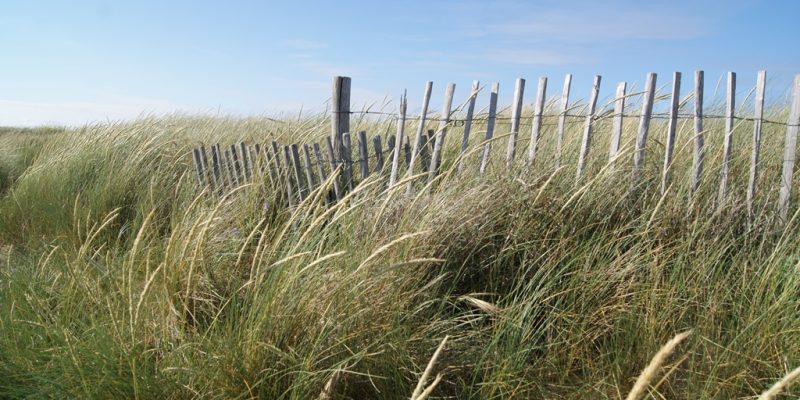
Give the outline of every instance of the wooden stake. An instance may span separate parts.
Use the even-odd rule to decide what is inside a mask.
[[[528,151],[527,164],[532,167],[534,165],[538,143],[538,139],[540,135],[542,123],[542,118],[546,97],[547,77],[540,77],[538,83],[536,100],[532,124],[531,138]]]
[[[360,174],[362,181],[367,179],[369,175],[368,159],[369,157],[368,153],[367,138],[365,131],[360,131],[357,135],[357,142],[359,153],[359,158]]]
[[[649,73],[646,80],[644,97],[637,135],[635,152],[633,162],[632,185],[635,186],[638,182],[639,174],[644,165],[646,144],[649,131],[649,125],[651,120],[657,76],[655,73]]]
[[[423,103],[413,147],[411,155],[411,159],[409,163],[406,177],[411,177],[414,173],[414,167],[418,156],[421,150],[421,138],[423,133],[425,122],[431,96],[433,83],[431,80],[426,83],[423,99]],[[410,195],[413,193],[413,181],[409,180],[407,184],[407,194]]]
[[[376,160],[376,164],[375,173],[381,173],[384,165],[384,158],[381,141],[381,135],[376,135],[373,139],[373,145],[375,153]]]
[[[449,123],[450,115],[455,87],[455,84],[449,83],[446,89],[443,107],[441,111],[439,128],[436,134],[436,139],[431,160],[431,165],[428,178],[429,182],[433,180],[437,175],[441,160],[441,155],[446,135],[447,127]]]
[[[752,221],[754,214],[753,205],[755,193],[761,142],[763,115],[765,96],[766,70],[758,71],[754,107],[754,122],[752,144],[751,164],[746,202],[748,213],[748,221]]]
[[[458,160],[457,170],[460,172],[463,170],[464,162],[463,158],[466,152],[468,146],[470,133],[471,133],[471,126],[474,113],[475,105],[476,100],[479,88],[479,81],[473,81],[473,82],[467,108],[467,112],[464,126],[460,156]]]
[[[525,83],[525,79],[518,78],[515,84],[515,88],[512,106],[511,123],[511,129],[508,144],[506,158],[507,169],[511,169],[513,165],[513,161],[515,156],[516,146],[522,110]]]
[[[406,115],[407,104],[405,91],[400,100],[396,134],[395,136],[396,148],[393,154],[392,165],[389,182],[389,187],[394,185],[398,176],[402,144],[404,136],[404,130]]]
[[[620,82],[617,86],[613,121],[612,134],[609,153],[609,162],[616,156],[619,151],[623,129],[623,122],[625,101],[626,89],[626,82]]]
[[[704,70],[695,71],[694,84],[694,142],[693,165],[691,191],[693,194],[698,190],[703,170],[704,158],[703,108],[704,76]]]
[[[493,134],[496,121],[496,115],[498,98],[499,88],[499,83],[493,83],[491,88],[487,124],[487,128],[484,141],[484,148],[481,157],[480,167],[479,172],[482,176],[487,167],[491,148],[491,141],[493,137]]]
[[[576,185],[581,179],[584,172],[586,160],[591,142],[592,127],[601,80],[601,75],[596,75],[594,79],[589,104],[588,113],[586,117],[585,126],[581,144],[578,163],[576,171]]]
[[[556,152],[555,157],[555,168],[558,169],[561,164],[561,159],[566,118],[569,101],[569,96],[572,78],[572,74],[567,74],[565,77],[562,93],[561,108],[558,121],[557,132]]]
[[[779,200],[779,217],[782,224],[787,222],[794,166],[798,131],[798,126],[800,126],[800,75],[796,75],[794,80],[793,89],[793,98],[788,121],[785,139],[785,144]]]
[[[326,145],[328,156],[328,161],[330,166],[331,174],[336,173],[337,169],[337,160],[335,151],[333,146],[333,142],[332,138],[328,137],[326,139]],[[333,182],[334,189],[334,193],[338,202],[342,199],[342,194],[340,186],[340,179],[335,179]],[[340,170],[340,174],[342,173]]]
[[[662,196],[665,194],[669,183],[669,170],[671,166],[673,156],[675,136],[676,134],[680,98],[681,72],[675,72],[673,76],[673,85],[672,89],[670,113],[667,130],[667,134],[665,148],[665,155],[662,175],[661,190],[660,192]]]
[[[311,158],[310,146],[306,144],[303,144],[303,155],[306,168],[305,174],[307,179],[308,187],[309,192],[312,192],[317,186],[317,182]]]
[[[720,174],[720,183],[718,197],[718,207],[722,207],[725,203],[727,198],[730,163],[733,129],[734,129],[736,76],[735,72],[729,72],[727,78],[727,100],[725,126],[725,134],[723,146],[723,156]]]

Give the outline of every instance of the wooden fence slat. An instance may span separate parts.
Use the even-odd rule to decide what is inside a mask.
[[[542,125],[542,118],[546,97],[547,77],[540,77],[538,83],[536,101],[534,108],[534,113],[532,123],[531,137],[528,150],[527,163],[530,167],[534,165],[540,133]]]
[[[427,113],[432,92],[433,81],[428,81],[426,84],[423,99],[423,103],[413,147],[409,164],[408,163],[407,177],[414,175],[414,167],[419,154],[421,150],[421,138],[423,135]],[[407,184],[407,194],[410,195],[413,190],[413,181],[409,180]]]
[[[481,157],[479,172],[482,176],[488,164],[491,147],[491,141],[493,137],[493,134],[496,121],[496,116],[499,87],[499,83],[494,82],[492,85],[490,93],[490,98],[487,122],[487,127],[484,140],[484,148]]]
[[[433,130],[429,130],[427,134],[423,134],[421,137],[420,160],[421,167],[425,173],[429,170],[430,162],[430,158],[428,153],[429,141],[428,137],[432,137]]]
[[[405,91],[400,100],[396,136],[395,134],[396,149],[393,154],[391,171],[390,172],[389,187],[391,187],[395,184],[399,170],[400,158],[404,135],[404,132],[407,104]]]
[[[193,148],[192,151],[193,165],[194,163],[198,184],[200,187],[204,187],[203,178],[203,172],[201,164],[201,159],[200,154],[198,148]]]
[[[253,167],[249,149],[245,142],[240,142],[240,146],[241,158],[242,163],[244,172],[244,177],[245,181],[250,181],[252,176]]]
[[[394,153],[396,142],[396,137],[394,136],[388,136],[386,142],[387,146],[388,160],[392,161],[394,157]]]
[[[556,151],[554,165],[556,169],[560,167],[561,163],[561,158],[563,146],[563,142],[567,111],[568,109],[570,89],[571,88],[572,74],[567,74],[565,77],[564,83],[562,91],[561,106],[557,127]]]
[[[292,171],[292,157],[290,153],[290,148],[288,145],[284,145],[283,148],[284,161],[286,182],[287,200],[290,207],[294,207],[295,203],[295,198],[294,191],[292,183],[292,174],[288,171]]]
[[[468,147],[469,139],[471,132],[472,119],[473,119],[476,100],[479,88],[479,81],[473,81],[469,100],[468,101],[467,112],[464,125],[460,154],[458,161],[457,169],[460,173],[463,170],[464,162],[463,158]]]
[[[332,99],[331,134],[334,153],[338,155],[339,160],[344,160],[345,149],[343,145],[343,137],[345,133],[350,132],[350,109],[351,77],[336,76],[333,78],[332,91]],[[353,176],[348,176],[346,169],[340,176],[340,186],[352,189],[351,185],[346,182]]]
[[[644,164],[646,143],[649,131],[649,126],[652,114],[657,76],[655,73],[648,73],[645,88],[645,92],[637,134],[635,151],[633,161],[632,185],[637,185],[640,171]]]
[[[795,158],[798,130],[798,126],[800,126],[800,74],[795,76],[792,93],[793,92],[792,103],[787,124],[781,181],[779,199],[779,217],[782,224],[787,222]]]
[[[765,96],[766,71],[762,70],[757,73],[757,80],[754,104],[754,116],[752,145],[751,164],[746,201],[748,213],[748,221],[752,220],[754,214],[753,205],[756,188],[756,184],[760,154],[761,139]]]
[[[367,136],[365,131],[359,131],[357,134],[357,142],[359,154],[359,158],[360,174],[362,181],[367,179],[369,175],[369,171],[368,160],[369,158],[367,140]]]
[[[613,118],[612,133],[609,154],[609,161],[613,160],[619,151],[623,129],[624,108],[625,104],[626,86],[627,86],[626,82],[620,82],[617,86],[615,98],[614,114]]]
[[[730,163],[735,115],[735,102],[736,76],[736,72],[729,72],[727,76],[727,99],[725,125],[725,134],[723,146],[723,156],[720,174],[720,183],[718,197],[718,207],[722,207],[726,201],[728,193],[728,186]]]
[[[331,137],[326,137],[326,145],[328,157],[329,167],[330,165],[331,174],[334,174],[337,170],[337,160],[335,151],[333,145],[333,141]],[[342,199],[342,192],[340,186],[340,179],[336,179],[333,181],[334,193],[338,202]],[[342,171],[339,172],[341,175]]]
[[[201,145],[199,149],[200,153],[201,163],[203,167],[206,183],[210,186],[212,190],[216,188],[216,182],[214,181],[214,177],[210,170],[210,165],[207,156],[206,150],[204,145]]]
[[[694,82],[694,134],[693,165],[691,187],[692,194],[698,190],[703,171],[704,157],[704,143],[703,120],[703,103],[704,81],[704,70],[695,71]]]
[[[230,153],[231,157],[230,159],[232,163],[233,167],[235,181],[237,186],[244,183],[244,177],[242,173],[242,170],[238,154],[237,153],[236,145],[230,145]]]
[[[220,149],[218,144],[214,144],[211,148],[212,160],[212,171],[214,178],[215,183],[216,182],[220,192],[225,185],[226,185],[224,175],[221,164],[222,164]]]
[[[314,170],[314,166],[311,159],[311,155],[310,146],[307,144],[303,144],[303,154],[306,170],[305,170],[308,187],[309,193],[314,191],[318,185],[316,177]]]
[[[585,121],[585,125],[580,149],[578,162],[576,170],[576,175],[575,179],[577,184],[581,180],[584,172],[586,161],[590,147],[592,131],[592,127],[601,81],[601,75],[596,75],[593,82],[592,91],[590,96],[589,107]]]
[[[343,155],[342,153],[344,169],[345,177],[345,186],[349,191],[353,191],[353,171],[352,167],[353,163],[352,156],[352,149],[350,133],[346,132],[342,135],[343,143],[342,147]]]
[[[660,192],[662,196],[665,194],[669,183],[669,171],[671,167],[674,149],[674,144],[677,126],[680,101],[681,72],[674,72],[671,99],[670,113],[667,130],[667,134],[665,146],[665,154]]]
[[[376,161],[375,173],[381,173],[384,165],[384,158],[381,141],[381,135],[376,135],[373,139],[373,145],[375,153]]]
[[[312,146],[315,156],[317,169],[320,180],[320,184],[327,180],[327,176],[324,167],[324,159],[319,144],[315,142]]]
[[[410,139],[407,134],[406,136],[405,134],[404,144],[403,148],[404,148],[405,157],[405,161],[407,166],[410,165],[411,157],[411,150]]]
[[[293,144],[290,146],[292,159],[291,158],[293,169],[295,179],[297,183],[297,188],[299,195],[300,201],[304,200],[307,196],[308,192],[308,185],[304,181],[302,166],[299,153],[297,144]]]
[[[232,188],[240,185],[239,179],[234,160],[233,156],[231,153],[231,149],[230,147],[225,150],[225,163],[227,166],[229,177],[230,182],[232,183]]]
[[[513,165],[516,149],[517,140],[522,111],[523,101],[524,95],[525,79],[519,78],[516,80],[512,107],[510,136],[508,142],[506,158],[507,169],[511,169]]]
[[[277,180],[276,175],[276,171],[273,170],[272,165],[270,152],[268,146],[264,145],[263,150],[260,145],[256,142],[255,148],[257,156],[257,159],[260,165],[260,171],[267,172],[271,187],[276,187]]]
[[[443,107],[440,114],[440,121],[436,136],[428,177],[429,182],[433,180],[438,173],[438,170],[440,166],[441,158],[448,125],[450,120],[450,115],[455,87],[455,83],[449,83],[445,92]]]

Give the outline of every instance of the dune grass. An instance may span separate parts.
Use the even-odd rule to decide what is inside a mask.
[[[706,176],[701,192],[692,197],[687,189],[691,167],[691,125],[680,125],[671,189],[663,198],[658,192],[665,126],[654,120],[643,182],[630,188],[630,149],[636,121],[626,121],[625,151],[616,163],[607,164],[609,120],[599,121],[584,182],[574,185],[574,169],[581,124],[569,125],[564,169],[552,170],[553,127],[546,125],[537,165],[508,175],[503,159],[507,125],[499,124],[491,168],[484,177],[477,176],[474,152],[462,174],[454,171],[461,130],[450,130],[441,176],[426,193],[419,184],[414,196],[405,196],[405,183],[386,191],[387,174],[375,174],[334,207],[325,207],[325,187],[294,209],[285,207],[280,188],[271,187],[265,175],[223,196],[211,196],[196,186],[189,149],[202,143],[275,140],[302,143],[322,140],[329,126],[323,115],[246,119],[175,116],[92,126],[39,135],[0,133],[2,194],[0,201],[0,397],[7,398],[410,398],[553,398],[576,399],[672,398],[712,399],[755,398],[800,365],[799,227],[796,219],[781,227],[774,218],[783,128],[766,126],[755,222],[748,226],[743,201],[748,167],[750,126],[745,122],[736,128],[731,202],[720,211],[715,204],[722,121],[708,121]],[[353,130],[365,129],[372,135],[393,132],[392,119],[355,118]],[[485,127],[477,125],[471,144],[478,147]],[[786,396],[800,396],[797,387],[779,386]],[[525,150],[528,127],[519,136]]]

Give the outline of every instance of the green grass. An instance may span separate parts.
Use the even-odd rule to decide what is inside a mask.
[[[631,191],[629,161],[636,120],[626,120],[626,152],[614,166],[606,167],[610,120],[599,121],[584,182],[576,188],[573,175],[582,123],[569,125],[564,169],[553,171],[554,128],[546,125],[536,166],[509,176],[503,162],[507,124],[499,124],[491,168],[482,179],[476,175],[476,152],[461,175],[451,169],[460,143],[460,128],[450,129],[441,177],[427,194],[418,186],[415,196],[405,197],[405,188],[385,191],[386,174],[373,176],[343,202],[327,209],[320,190],[294,210],[284,207],[281,189],[270,186],[265,176],[221,199],[197,189],[189,150],[200,143],[278,140],[282,143],[321,141],[329,128],[323,115],[269,119],[235,119],[176,116],[42,133],[0,133],[0,398],[316,398],[338,369],[333,398],[409,398],[438,344],[450,336],[432,371],[443,376],[432,397],[624,399],[650,358],[676,334],[692,329],[692,335],[676,348],[648,388],[651,398],[731,399],[755,397],[800,364],[800,238],[796,219],[781,228],[774,215],[784,128],[766,125],[756,220],[748,227],[743,200],[749,161],[750,125],[744,122],[736,129],[730,204],[718,212],[715,200],[723,121],[708,120],[706,179],[700,193],[691,200],[687,189],[691,167],[691,125],[680,124],[672,187],[665,198],[658,195],[664,131],[663,121],[654,121],[642,183]],[[353,131],[364,129],[372,135],[395,131],[390,119],[355,119]],[[525,154],[530,127],[524,127],[517,155]],[[478,147],[484,126],[477,125],[471,144]],[[785,118],[785,110],[771,110],[776,119]]]

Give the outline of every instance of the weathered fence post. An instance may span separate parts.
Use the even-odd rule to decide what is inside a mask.
[[[547,77],[540,77],[538,83],[536,100],[532,122],[531,138],[529,145],[526,164],[532,167],[534,165],[538,143],[538,137],[539,139],[542,123],[542,118],[546,97]]]
[[[330,137],[326,137],[326,144],[328,156],[328,160],[330,167],[332,176],[336,172],[337,168],[337,160],[335,151],[333,145],[333,139]],[[336,197],[337,201],[342,200],[342,191],[340,187],[341,179],[334,179],[333,181],[334,193]],[[343,173],[340,171],[340,175]]]
[[[407,177],[413,176],[415,163],[421,148],[421,137],[423,133],[430,100],[431,97],[433,82],[431,81],[426,82],[423,98],[422,110],[419,118],[419,122],[411,155],[411,159],[408,166]],[[411,195],[413,191],[413,181],[409,180],[407,184],[407,195]]]
[[[353,191],[353,186],[352,153],[351,137],[349,132],[345,132],[342,136],[342,161],[344,166],[345,184],[348,191]]]
[[[576,184],[581,181],[585,167],[586,160],[590,148],[592,131],[592,124],[594,117],[599,90],[601,82],[601,75],[596,75],[594,79],[589,103],[589,107],[586,119],[576,171],[576,176],[575,178]]]
[[[286,188],[287,192],[287,200],[290,207],[294,207],[295,203],[291,176],[292,164],[290,151],[290,147],[287,145],[283,146],[283,150],[285,165]]]
[[[667,130],[667,134],[665,148],[665,153],[660,193],[663,197],[667,189],[669,182],[669,171],[672,161],[677,126],[680,97],[681,75],[680,72],[675,72],[673,76],[673,85],[672,89],[670,113]]]
[[[463,158],[466,152],[469,142],[469,138],[471,131],[472,120],[474,114],[475,104],[479,88],[479,81],[473,81],[470,96],[468,103],[467,112],[463,132],[461,149],[457,169],[460,173],[463,170],[464,162]]]
[[[368,161],[369,157],[368,153],[367,136],[365,131],[359,131],[357,134],[357,142],[359,153],[359,161],[360,173],[362,181],[367,179],[369,175]]]
[[[406,93],[405,91],[400,100],[396,134],[395,139],[396,147],[393,153],[392,165],[390,174],[389,187],[391,187],[395,184],[399,170],[400,157],[404,136],[404,130],[406,115],[407,104],[406,97]]]
[[[235,161],[234,155],[232,155],[231,150],[235,151],[235,146],[231,145],[231,147],[225,150],[225,160],[228,167],[228,171],[232,187],[239,186],[240,182],[239,181],[238,170],[237,166],[238,162]]]
[[[450,115],[455,87],[455,83],[449,83],[446,89],[443,106],[440,116],[440,120],[433,151],[429,173],[429,182],[433,180],[437,175],[441,160],[441,156],[447,129],[450,119]]]
[[[235,181],[237,186],[244,183],[244,177],[242,173],[242,169],[237,152],[236,146],[232,144],[230,147],[230,154],[233,167]]]
[[[305,163],[306,169],[306,175],[308,186],[309,193],[315,189],[317,185],[316,178],[313,167],[310,154],[311,154],[310,147],[308,144],[303,144],[303,155]]]
[[[242,163],[244,171],[244,181],[250,181],[252,174],[252,163],[248,147],[245,142],[240,142],[240,148]]]
[[[381,173],[384,165],[384,158],[381,141],[381,135],[376,135],[373,139],[373,145],[375,153],[376,159],[376,164],[375,173]]]
[[[212,160],[212,170],[215,182],[219,183],[217,186],[221,192],[225,184],[224,172],[222,169],[222,162],[220,149],[218,144],[214,144],[211,148]]]
[[[620,82],[617,86],[615,98],[614,114],[613,118],[612,133],[609,154],[609,162],[614,159],[619,151],[623,129],[624,107],[625,106],[626,82]]]
[[[515,89],[512,106],[511,123],[511,128],[506,157],[507,169],[511,169],[512,168],[515,155],[517,139],[520,123],[522,111],[525,83],[525,79],[521,78],[517,78],[515,85]]]
[[[195,168],[199,187],[204,187],[204,179],[203,169],[201,165],[201,157],[198,148],[192,149],[192,155],[193,161]]]
[[[308,190],[308,185],[306,185],[303,179],[303,173],[297,144],[293,144],[290,146],[291,152],[291,159],[295,178],[297,185],[300,201],[304,200],[307,196]]]
[[[430,164],[431,158],[428,149],[429,147],[433,147],[433,144],[435,140],[435,131],[431,129],[428,129],[427,134],[423,134],[421,138],[421,146],[419,157],[420,155],[420,162],[423,172],[430,172]]]
[[[692,174],[691,193],[697,192],[699,186],[701,177],[703,172],[704,154],[703,111],[704,74],[704,70],[695,71],[694,82],[694,136],[693,169]]]
[[[554,166],[557,170],[560,166],[563,146],[563,141],[566,119],[567,109],[568,111],[569,96],[572,78],[572,74],[567,74],[565,77],[562,93],[561,104],[561,108],[558,121],[557,130],[556,152]]]
[[[635,186],[638,182],[639,175],[640,171],[643,166],[645,157],[645,150],[649,128],[650,121],[652,113],[657,75],[654,73],[648,73],[645,87],[645,91],[640,120],[637,134],[635,151],[633,161],[632,185]]]
[[[208,184],[212,190],[216,188],[216,183],[213,175],[210,171],[210,165],[207,156],[206,150],[204,144],[199,149],[200,153],[201,163],[203,167],[204,171],[205,178]]]
[[[720,174],[720,183],[718,197],[718,208],[721,208],[725,203],[727,196],[731,153],[735,114],[735,102],[736,72],[729,72],[727,78],[727,99],[725,125],[725,134],[723,146],[723,156]]]
[[[482,176],[487,166],[491,148],[491,142],[493,135],[496,120],[496,116],[499,87],[499,83],[493,83],[490,92],[490,98],[487,122],[487,129],[485,135],[485,142],[483,151],[481,155],[480,167],[479,172]]]
[[[779,217],[782,224],[787,222],[791,189],[792,183],[798,131],[798,126],[800,126],[800,75],[796,75],[794,80],[792,105],[790,111],[785,139],[785,143],[779,201]]]
[[[337,159],[344,161],[344,155],[343,136],[346,132],[350,132],[350,107],[351,77],[336,76],[333,78],[332,93],[331,138],[332,138],[334,154],[338,155]],[[347,171],[339,175],[340,188],[352,188],[348,181]]]
[[[754,215],[753,204],[755,194],[760,152],[763,114],[764,107],[765,93],[766,71],[763,70],[758,72],[754,105],[754,111],[753,132],[752,145],[751,164],[746,201],[748,213],[748,221],[751,221]]]
[[[318,143],[314,143],[312,145],[316,160],[316,164],[320,181],[320,186],[327,178],[324,168],[324,159],[320,147]]]

